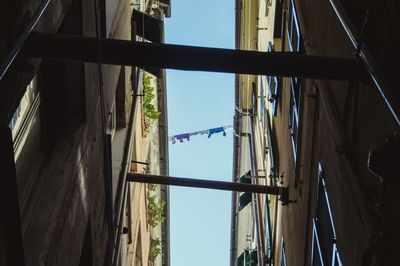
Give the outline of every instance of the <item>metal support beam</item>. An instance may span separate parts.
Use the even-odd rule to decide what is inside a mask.
[[[351,58],[338,58],[306,55],[292,52],[262,52],[200,47],[141,42],[107,39],[101,39],[101,62],[105,64],[126,65],[134,65],[140,67],[155,67],[195,71],[203,71],[233,73],[297,77],[317,79],[353,80],[367,80],[367,75],[365,71],[357,61]],[[97,42],[95,38],[66,35],[41,33],[32,33],[25,47],[25,56],[57,60],[66,60],[88,62],[99,62]]]
[[[15,165],[14,159],[13,140],[12,142],[11,130],[6,126],[0,124],[0,164],[1,174],[0,197],[0,208],[2,215],[0,222],[0,265],[24,265],[24,257],[22,237],[20,212]]]
[[[257,185],[229,182],[219,181],[188,178],[172,177],[168,176],[150,175],[141,174],[133,173],[128,173],[126,179],[129,182],[135,182],[155,184],[169,185],[189,187],[221,190],[232,191],[245,192],[266,194],[275,195],[281,195],[281,200],[285,203],[288,198],[288,187],[281,187],[271,186]]]

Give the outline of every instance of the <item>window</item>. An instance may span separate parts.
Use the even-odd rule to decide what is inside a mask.
[[[268,101],[272,104],[272,112],[273,116],[276,116],[277,110],[278,100],[280,92],[281,84],[281,80],[279,77],[275,76],[267,76],[268,97]],[[267,51],[270,52],[274,52],[275,48],[271,42],[270,41],[268,47]]]
[[[273,248],[272,245],[273,242],[272,235],[270,207],[269,205],[270,203],[268,197],[268,195],[265,204],[265,221],[266,241],[266,249],[267,249],[266,253],[266,257],[267,263],[270,263],[272,259],[273,250],[271,249]]]
[[[313,229],[312,248],[312,265],[315,266],[320,266],[324,265],[322,257],[322,253],[319,240],[318,233],[316,227],[315,221],[313,221]]]
[[[265,90],[263,82],[265,81],[261,80],[260,81],[260,97],[259,112],[258,110],[260,121],[263,128],[264,126],[264,120],[266,108],[265,105],[265,98],[266,98],[265,94]]]
[[[274,28],[274,38],[281,38],[282,36],[282,1],[278,0],[279,1],[275,1],[275,11]]]
[[[293,153],[295,164],[297,160],[298,147],[299,133],[299,122],[300,108],[301,86],[300,79],[295,78],[291,78],[290,82],[290,86],[289,119],[289,126],[291,139],[292,143]]]
[[[237,258],[237,262],[236,265],[239,266],[257,266],[258,264],[258,256],[256,248],[255,250],[246,250]]]
[[[336,244],[334,244],[333,249],[333,253],[332,266],[342,266],[342,263],[340,259],[339,252],[338,252]]]
[[[244,192],[239,198],[239,210],[241,210],[245,207],[251,202],[252,198],[252,193],[248,192]]]
[[[267,121],[267,127],[268,133],[267,131],[268,150],[269,160],[270,170],[269,177],[271,181],[271,185],[275,185],[277,184],[278,172],[278,158],[279,158],[276,139],[275,137],[275,133],[273,130],[269,112],[267,111],[266,119]]]
[[[329,200],[325,182],[321,165],[319,165],[318,174],[318,192],[317,197],[316,212],[314,220],[313,218],[312,257],[312,266],[325,265],[342,265],[336,243],[336,234]]]
[[[14,143],[14,150],[16,159],[18,158],[23,147],[27,140],[29,135],[34,135],[40,137],[41,126],[40,107],[40,103],[41,99],[36,77],[35,76],[27,87],[25,92],[9,124],[9,128],[11,129]],[[37,141],[38,143],[41,141]]]
[[[241,194],[239,198],[239,210],[243,209],[245,207],[251,202],[252,198],[252,193],[249,192],[245,192]],[[239,183],[250,184],[251,184],[251,171],[248,171],[247,173],[239,178]]]
[[[285,247],[283,238],[282,236],[281,242],[281,246],[280,261],[280,266],[286,266],[287,264],[286,258]]]
[[[40,177],[38,174],[41,168],[46,152],[47,139],[44,137],[47,132],[43,122],[43,105],[39,81],[36,75],[27,87],[25,92],[8,126],[10,127],[13,139],[14,153],[19,195],[22,218],[30,212],[29,206],[36,199],[33,195],[35,190],[34,188]]]
[[[292,143],[293,153],[295,165],[296,167],[298,150],[299,130],[300,107],[301,91],[301,79],[296,77],[292,77],[290,81],[290,93],[289,116],[289,126]],[[288,28],[287,28],[289,48],[291,52],[301,52],[301,35],[295,5],[294,0],[289,0],[288,15]]]
[[[290,50],[294,52],[300,52],[301,46],[301,40],[300,29],[297,16],[294,0],[289,0],[288,15],[288,26],[287,30],[289,42]]]

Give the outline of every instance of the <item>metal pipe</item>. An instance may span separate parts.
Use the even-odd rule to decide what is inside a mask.
[[[398,124],[400,126],[400,98],[398,93],[395,89],[391,87],[385,79],[380,69],[367,48],[363,45],[359,51],[358,57],[365,67],[373,83],[376,87],[380,93],[393,116]],[[329,0],[332,7],[343,28],[348,36],[351,42],[355,49],[359,49],[359,43],[360,37],[355,27],[352,23],[346,12],[341,4],[338,0]]]
[[[238,216],[237,203],[238,193],[233,190],[231,197],[231,216],[230,257],[230,266],[235,266],[237,257],[237,244],[236,246],[237,234]],[[239,136],[233,133],[233,152],[232,175],[232,182],[238,182],[238,170]],[[235,0],[235,49],[240,49],[240,37],[241,7],[241,0]],[[235,74],[235,113],[234,118],[233,129],[234,133],[239,131],[239,116],[240,116],[238,108],[239,106],[239,74]]]
[[[135,125],[137,117],[137,111],[139,107],[139,102],[137,96],[133,94],[132,99],[129,121],[127,137],[126,138],[124,155],[123,164],[123,171],[120,176],[121,182],[121,193],[119,193],[117,209],[116,219],[115,224],[119,225],[123,221],[123,217],[127,194],[127,187],[128,185],[125,179],[126,174],[129,172],[131,157],[132,159],[132,150],[134,134]],[[116,265],[118,260],[120,244],[121,232],[120,233],[121,226],[118,226],[117,234],[115,234],[113,242],[115,246],[115,249],[113,253],[113,259],[112,261],[113,265]],[[142,71],[138,69],[137,72],[136,91],[141,94],[142,86],[141,87],[142,80]]]
[[[219,190],[234,191],[255,193],[277,195],[283,195],[287,192],[288,188],[286,187],[281,187],[258,185],[237,183],[231,182],[219,181],[188,178],[175,177],[156,175],[149,175],[133,173],[128,173],[126,179],[129,182],[138,182],[143,183],[158,184],[179,186],[199,188],[214,189]]]
[[[101,39],[102,60],[103,64],[127,65],[135,65],[141,67],[156,67],[195,71],[204,71],[249,74],[310,78],[315,79],[358,80],[367,80],[367,73],[354,58],[339,58],[307,55],[290,52],[263,52],[200,47],[131,41],[107,39]],[[26,56],[57,60],[64,60],[86,62],[97,62],[98,56],[95,38],[67,35],[43,33],[32,33],[25,48]]]
[[[45,11],[47,7],[50,2],[50,0],[42,0],[38,8],[34,14],[26,28],[24,30],[19,36],[17,40],[16,44],[13,48],[9,53],[5,59],[1,62],[0,67],[0,80],[3,80],[2,79],[14,61],[17,56],[24,45],[29,36],[38,22]]]

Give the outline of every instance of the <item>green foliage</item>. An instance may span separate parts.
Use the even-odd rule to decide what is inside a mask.
[[[157,199],[156,195],[148,195],[147,198],[148,204],[149,218],[150,216],[149,223],[151,227],[155,227],[159,224],[164,221],[165,217],[163,215],[164,208],[166,203],[165,201],[161,199]]]
[[[151,238],[150,243],[150,248],[149,259],[154,262],[156,258],[161,252],[161,241],[158,237],[156,238]]]
[[[155,184],[148,184],[148,187],[149,191],[156,191],[157,185]]]
[[[153,104],[153,101],[155,97],[154,90],[154,89],[151,85],[151,76],[145,73],[144,72],[143,79],[143,85],[144,97],[143,104],[144,112],[145,124],[145,128],[146,132],[148,132],[153,121],[159,118],[161,112],[159,112]]]

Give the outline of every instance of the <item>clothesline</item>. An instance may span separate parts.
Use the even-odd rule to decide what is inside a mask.
[[[205,130],[197,131],[186,133],[175,135],[169,137],[169,141],[171,141],[173,145],[174,144],[178,141],[182,143],[184,142],[184,140],[190,141],[190,137],[197,135],[203,135],[208,134],[208,138],[209,138],[214,134],[219,133],[223,133],[223,136],[226,136],[226,132],[225,131],[233,128],[230,124],[229,126],[225,126],[213,128]]]

